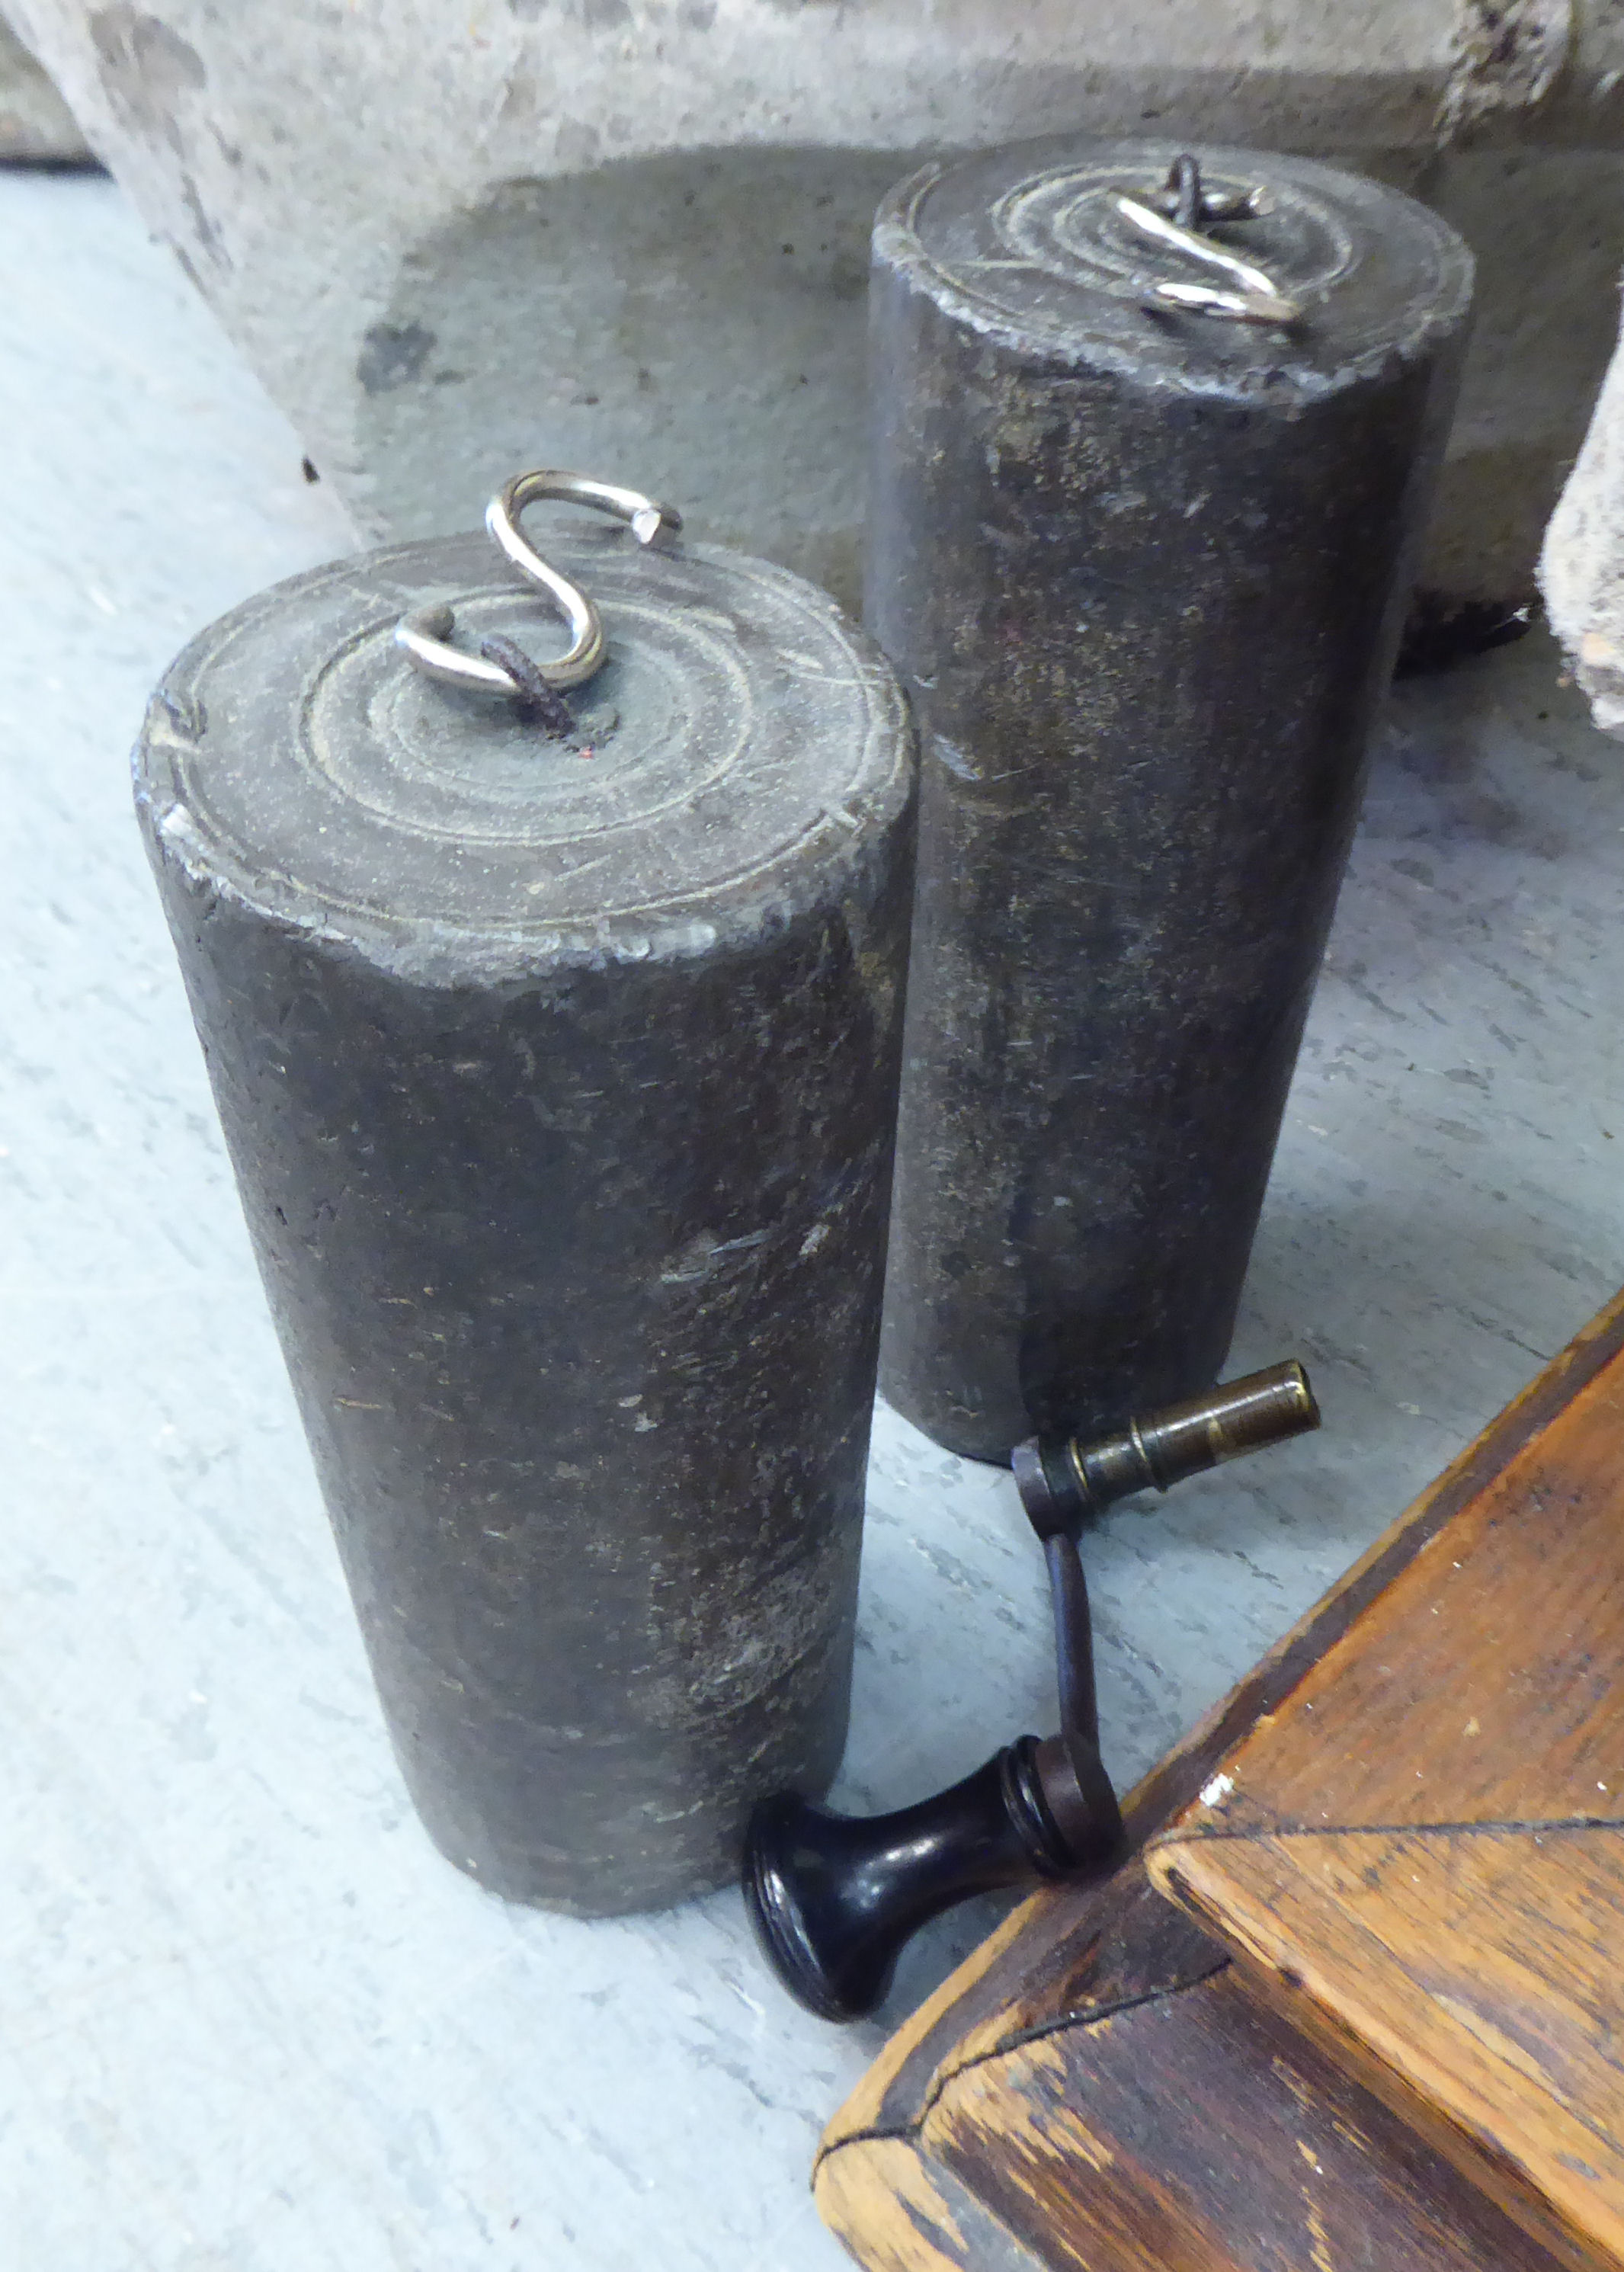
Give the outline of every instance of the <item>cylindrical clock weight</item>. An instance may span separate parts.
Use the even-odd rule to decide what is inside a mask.
[[[925,168],[881,208],[875,239],[868,619],[914,698],[922,731],[920,848],[881,1383],[893,1403],[953,1450],[1000,1461],[1028,1434],[1094,1430],[1209,1386],[1224,1359],[1301,1031],[1358,811],[1368,744],[1399,634],[1409,560],[1454,400],[1472,286],[1470,253],[1439,218],[1399,193],[1314,162],[1249,152],[1051,141]]]
[[[556,630],[481,536],[401,546],[313,572],[245,604],[189,647],[154,698],[136,758],[138,801],[255,1245],[397,1753],[420,1814],[445,1854],[496,1892],[587,1915],[657,1906],[730,1877],[751,1803],[782,1784],[821,1788],[843,1745],[891,1162],[912,851],[913,743],[904,705],[884,661],[823,596],[782,571],[705,548],[643,552],[609,530],[545,548],[602,609],[609,661],[570,698],[567,734],[509,700],[433,684],[395,644],[396,624],[414,614],[494,654],[557,646]]]

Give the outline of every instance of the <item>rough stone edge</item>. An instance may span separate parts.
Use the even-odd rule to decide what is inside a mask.
[[[0,164],[41,164],[59,166],[93,166],[98,163],[69,107],[53,82],[4,14],[0,14]]]
[[[1449,71],[1438,113],[1437,130],[1440,144],[1452,144],[1495,119],[1531,113],[1544,103],[1568,70],[1575,47],[1573,0],[1458,0],[1451,34]]]
[[[1621,340],[1608,367],[1583,444],[1546,530],[1537,573],[1551,624],[1565,650],[1599,730],[1624,741],[1624,344]]]

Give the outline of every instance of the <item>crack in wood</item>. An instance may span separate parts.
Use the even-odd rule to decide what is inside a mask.
[[[1291,1838],[1451,1835],[1477,1834],[1540,1835],[1570,1831],[1624,1830],[1624,1818],[1578,1815],[1553,1819],[1464,1820],[1428,1823],[1387,1822],[1311,1825],[1291,1823],[1231,1829],[1215,1828],[1168,1833],[1155,1842],[1160,1850],[1224,1842],[1258,1842]]]
[[[935,2076],[917,2112],[902,2124],[857,2129],[821,2145],[813,2164],[812,2181],[826,2162],[849,2147],[884,2141],[916,2140],[947,2090],[966,2074],[993,2061],[1008,2057],[1026,2045],[1065,2032],[1089,2031],[1126,2014],[1173,1999],[1209,1982],[1228,1968],[1232,1960],[1226,1954],[1216,1953],[1213,1961],[1201,1970],[1147,1990],[1091,2007],[1071,2010],[1010,2034]]]

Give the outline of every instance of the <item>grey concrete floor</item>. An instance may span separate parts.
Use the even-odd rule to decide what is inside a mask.
[[[7,440],[0,549],[0,752],[11,817],[0,853],[0,2265],[5,2272],[829,2272],[843,2258],[814,2218],[805,2183],[818,2132],[895,2022],[992,1919],[984,1908],[916,1946],[883,2022],[836,2033],[799,2014],[762,1974],[731,1893],[647,1919],[589,1925],[504,1907],[438,1860],[410,1815],[385,1742],[242,1227],[182,993],[130,813],[124,755],[155,674],[194,629],[254,588],[347,547],[342,520],[299,474],[300,446],[104,179],[0,174],[0,423]],[[1624,752],[1596,736],[1538,639],[1397,697],[1312,1020],[1249,1282],[1234,1368],[1301,1352],[1322,1396],[1324,1433],[1114,1517],[1090,1543],[1108,1758],[1127,1780],[1175,1738],[1624,1279],[1618,975],[1624,878]],[[873,1457],[856,1716],[841,1796],[853,1805],[897,1805],[962,1773],[1012,1733],[1052,1723],[1042,1571],[1007,1477],[954,1460],[882,1411]]]

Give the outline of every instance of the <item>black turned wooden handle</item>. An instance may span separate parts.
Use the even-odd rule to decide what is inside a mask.
[[[745,1885],[751,1917],[769,1962],[800,2003],[824,2018],[847,2022],[872,2012],[884,1999],[902,1946],[926,1920],[976,1894],[1072,1874],[1069,1850],[1042,1796],[1036,1764],[1038,1742],[1029,1735],[999,1752],[963,1781],[913,1806],[870,1819],[849,1817],[786,1793],[768,1799],[754,1810],[747,1847]]]
[[[1025,1508],[1045,1551],[1054,1608],[1061,1731],[1044,1742],[1029,1735],[999,1751],[965,1780],[916,1805],[880,1816],[853,1818],[790,1792],[774,1795],[752,1811],[742,1871],[747,1910],[768,1962],[794,1997],[819,2017],[845,2022],[873,2012],[886,1996],[902,1947],[925,1921],[978,1893],[1079,1876],[1110,1866],[1120,1850],[1123,1827],[1115,1793],[1099,1755],[1089,1599],[1076,1534],[1114,1499],[1153,1485],[1164,1490],[1184,1476],[1319,1425],[1319,1414],[1301,1366],[1289,1363],[1152,1416],[1088,1446],[1063,1439],[1021,1446],[1012,1461]]]

